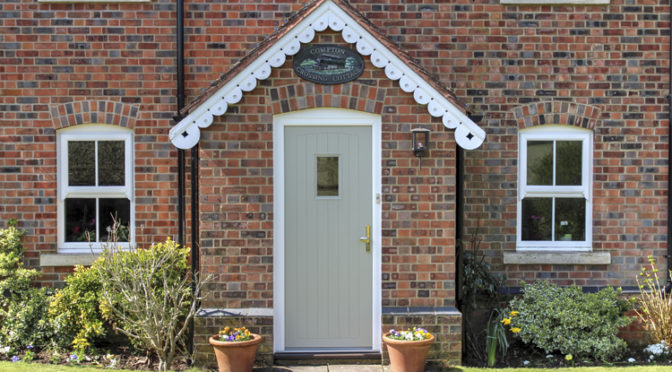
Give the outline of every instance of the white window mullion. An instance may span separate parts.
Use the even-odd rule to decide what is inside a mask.
[[[551,220],[551,241],[555,241],[555,223],[556,213],[555,215],[556,198],[554,197],[550,199],[552,200]]]
[[[95,198],[95,205],[96,205],[94,213],[94,217],[96,222],[95,226],[96,230],[96,242],[100,242],[100,234],[99,223],[100,225],[99,210],[100,206],[99,205],[99,198]]]
[[[556,186],[557,182],[556,180],[557,160],[557,156],[556,145],[557,141],[553,140],[552,143],[552,186]]]
[[[96,187],[99,186],[98,175],[98,140],[94,141],[94,184]]]

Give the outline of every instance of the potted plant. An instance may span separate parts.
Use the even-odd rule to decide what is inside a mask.
[[[417,327],[404,331],[399,331],[391,330],[383,336],[383,341],[386,345],[388,350],[391,368],[393,372],[424,372],[425,362],[430,347],[434,340],[434,336],[424,329]]]
[[[257,348],[262,339],[260,335],[252,333],[244,327],[238,328],[233,328],[227,327],[220,331],[218,335],[210,336],[209,343],[213,346],[218,365],[219,372],[247,372],[252,371]]]

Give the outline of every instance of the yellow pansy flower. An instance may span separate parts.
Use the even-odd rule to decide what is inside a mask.
[[[501,324],[502,323],[505,325],[509,325],[511,323],[511,319],[509,318],[505,318],[501,320]]]
[[[519,331],[520,333],[522,329],[521,328],[513,327],[512,329],[511,327],[511,332],[515,334],[519,333]]]
[[[514,317],[518,315],[520,313],[517,311],[511,311],[510,314],[510,316]]]

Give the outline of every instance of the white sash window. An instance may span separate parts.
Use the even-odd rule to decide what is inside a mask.
[[[563,250],[588,251],[592,249],[592,134],[590,130],[571,127],[550,125],[522,130],[519,137],[519,191],[517,207],[517,250]]]
[[[58,131],[58,229],[59,253],[81,253],[100,250],[109,237],[113,227],[113,218],[119,222],[117,233],[118,244],[126,248],[134,242],[134,220],[132,130],[106,125],[81,125]]]

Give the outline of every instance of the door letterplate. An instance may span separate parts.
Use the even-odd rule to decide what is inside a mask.
[[[360,237],[360,241],[365,243],[366,247],[366,251],[367,253],[371,251],[371,247],[370,230],[370,225],[366,225],[366,236]]]

